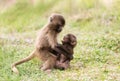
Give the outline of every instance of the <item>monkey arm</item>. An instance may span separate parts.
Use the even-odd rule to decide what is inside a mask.
[[[66,56],[68,58],[65,60],[72,60],[73,58],[73,54],[72,54],[69,52],[68,51],[62,44],[58,44],[54,49],[49,49],[50,52],[55,55],[58,56],[62,54]]]
[[[61,50],[63,53],[61,53],[67,57],[68,58],[64,61],[68,60],[72,60],[73,58],[73,52],[69,49],[68,49],[63,45],[60,46],[59,44],[57,48]]]
[[[60,54],[59,50],[55,48],[56,49],[49,49],[49,52],[57,56],[61,55]]]
[[[54,54],[57,55],[64,53],[66,53],[64,51],[58,48],[59,47],[63,46],[60,44],[56,44],[58,45],[54,48],[49,48],[49,51]]]

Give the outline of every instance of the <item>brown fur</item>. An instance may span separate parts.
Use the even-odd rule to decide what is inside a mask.
[[[54,49],[57,44],[57,37],[58,33],[59,33],[61,32],[63,27],[64,27],[65,23],[65,21],[64,17],[58,14],[53,14],[52,16],[51,14],[48,24],[43,27],[39,32],[38,36],[36,40],[35,49],[30,55],[23,59],[19,61],[12,64],[12,68],[11,66],[13,72],[18,73],[19,73],[19,72],[16,67],[18,65],[25,62],[30,60],[35,57],[36,57],[42,60],[43,62],[43,66],[42,64],[41,70],[45,71],[53,69],[54,66],[57,58],[58,57],[48,51],[48,48]]]
[[[55,66],[55,68],[63,70],[64,69],[66,69],[70,67],[70,62],[73,58],[74,50],[73,52],[75,45],[76,47],[77,41],[76,37],[72,34],[68,34],[66,35],[65,35],[62,41],[62,44],[58,44],[55,49],[51,51],[51,52],[55,54],[55,52],[57,56],[58,54],[57,60]]]

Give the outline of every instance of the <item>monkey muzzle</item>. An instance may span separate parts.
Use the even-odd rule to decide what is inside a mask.
[[[56,28],[56,32],[58,32],[58,33],[62,31],[62,27],[59,25],[57,25]]]
[[[62,28],[59,28],[56,30],[59,34],[62,30]]]

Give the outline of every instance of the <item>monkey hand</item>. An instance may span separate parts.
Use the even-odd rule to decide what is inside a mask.
[[[56,47],[57,48],[61,47],[62,45],[61,44],[57,44]]]

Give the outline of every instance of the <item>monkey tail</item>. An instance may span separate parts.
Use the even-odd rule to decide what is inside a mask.
[[[13,72],[17,74],[19,74],[19,72],[15,65],[12,65],[11,67]]]
[[[34,59],[35,52],[32,52],[30,55],[23,59],[17,62],[12,64],[11,68],[14,73],[19,74],[19,72],[17,68],[15,67],[18,65],[28,61],[32,59],[33,57]]]

